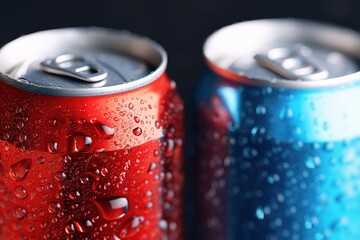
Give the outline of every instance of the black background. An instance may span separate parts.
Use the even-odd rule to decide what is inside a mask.
[[[203,67],[202,45],[207,36],[219,28],[226,25],[241,21],[262,18],[297,17],[318,20],[336,24],[360,30],[360,1],[356,0],[239,0],[201,0],[183,1],[163,0],[159,1],[143,0],[113,0],[83,1],[75,0],[71,1],[65,0],[61,1],[55,0],[44,1],[28,0],[1,0],[0,7],[0,45],[22,35],[41,30],[64,27],[77,26],[98,26],[129,30],[136,33],[148,36],[161,44],[167,51],[169,55],[169,63],[168,72],[177,82],[181,93],[185,99],[190,99],[189,94],[195,83],[200,78]]]

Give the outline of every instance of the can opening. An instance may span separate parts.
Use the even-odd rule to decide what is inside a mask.
[[[360,76],[359,70],[360,54],[360,36],[357,32],[347,29],[311,21],[294,19],[268,19],[266,20],[256,20],[234,24],[223,28],[217,31],[206,40],[203,51],[208,64],[217,73],[238,81],[254,85],[268,85],[276,87],[297,88],[316,88],[337,85],[359,80]]]
[[[297,44],[291,47],[287,47],[271,49],[266,55],[260,54],[256,54],[254,57],[257,63],[261,66],[288,80],[307,80],[311,81],[316,80],[323,80],[329,77],[330,73],[331,65],[327,64],[326,60],[324,61],[314,54],[312,54],[313,50],[307,46]],[[356,69],[354,66],[353,73]],[[348,72],[340,73],[341,74],[345,74]]]
[[[68,76],[80,80],[87,82],[97,82],[106,80],[108,75],[107,71],[100,66],[95,64],[88,60],[83,57],[72,54],[64,54],[59,56],[54,59],[46,59],[40,63],[40,69],[45,72],[62,76]]]
[[[40,32],[21,37],[5,45],[0,51],[0,79],[15,87],[28,91],[47,95],[76,96],[106,95],[131,90],[143,86],[159,78],[165,71],[167,63],[167,56],[162,47],[147,38],[130,33],[126,31],[122,31],[91,27],[86,28],[75,28],[59,29]]]

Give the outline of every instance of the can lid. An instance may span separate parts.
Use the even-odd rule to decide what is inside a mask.
[[[44,31],[28,35],[15,40],[4,46],[0,51],[0,79],[17,88],[35,93],[59,96],[88,96],[105,95],[127,91],[143,86],[157,79],[166,70],[167,58],[165,51],[156,43],[146,38],[125,31],[121,31],[91,27],[89,28],[73,28]]]
[[[353,81],[360,80],[359,66],[360,50],[360,35],[352,30],[305,20],[291,19],[270,19],[266,20],[257,20],[234,24],[220,29],[208,38],[204,46],[204,55],[210,67],[220,74],[235,80],[254,85],[268,85],[276,87],[297,88],[316,88],[339,85]]]

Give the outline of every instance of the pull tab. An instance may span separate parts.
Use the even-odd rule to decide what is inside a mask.
[[[287,79],[292,80],[305,80],[309,81],[320,80],[326,79],[329,75],[329,71],[321,65],[321,60],[310,54],[304,54],[311,52],[310,48],[306,46],[297,46],[293,48],[279,48],[270,50],[267,55],[257,54],[254,57],[257,62],[262,66]],[[305,49],[307,51],[301,51]]]
[[[89,82],[98,82],[106,79],[107,75],[107,72],[98,66],[82,57],[71,54],[65,54],[59,56],[54,59],[47,59],[40,63],[41,69],[46,72],[59,75],[68,76],[84,81]]]

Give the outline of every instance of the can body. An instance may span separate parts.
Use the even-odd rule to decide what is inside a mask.
[[[164,73],[156,80],[142,87],[124,92],[101,96],[75,97],[48,96],[19,90],[4,83],[0,84],[1,99],[0,110],[3,116],[0,122],[1,139],[0,144],[1,167],[0,184],[0,239],[181,239],[182,233],[181,215],[182,205],[181,195],[183,177],[181,171],[182,139],[182,117],[183,105],[173,84]]]
[[[196,154],[197,204],[198,239],[356,239],[360,239],[360,184],[360,129],[359,125],[360,115],[358,108],[360,101],[360,86],[357,82],[341,86],[317,89],[290,89],[267,86],[253,86],[230,80],[212,70],[208,70],[197,89],[196,101],[197,115],[197,150]]]

